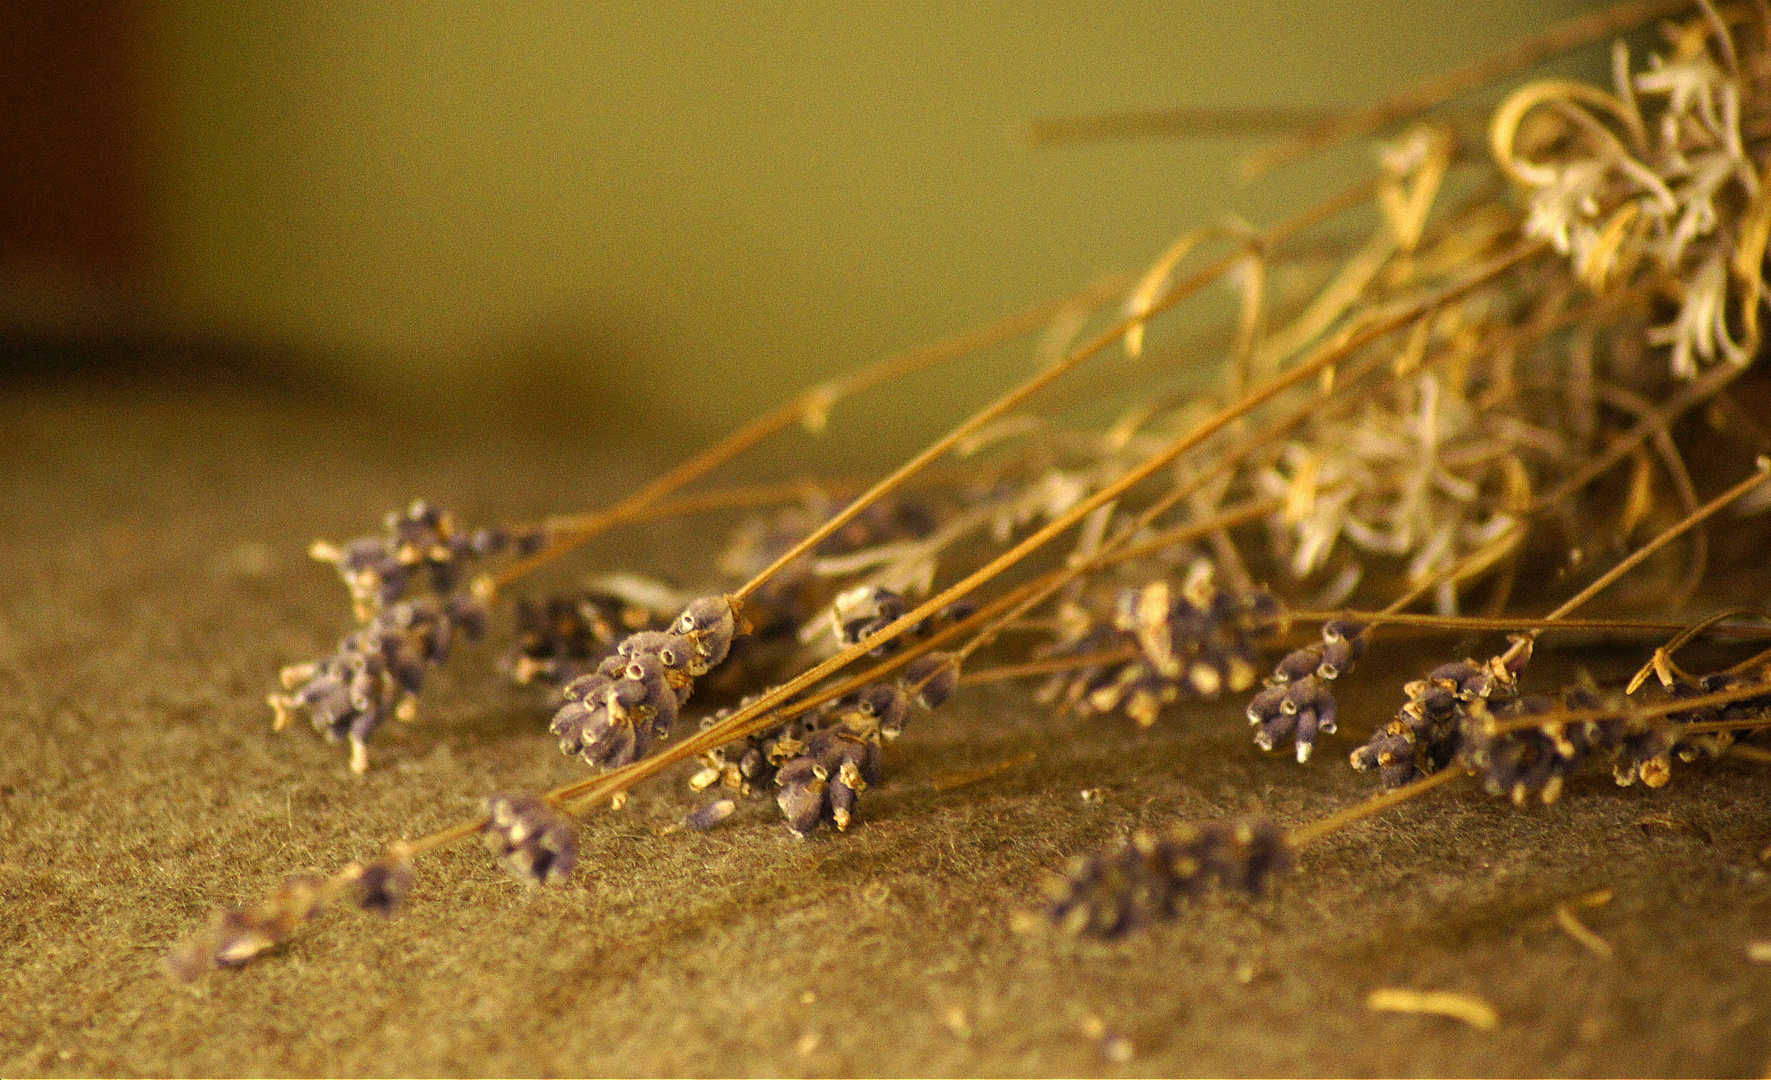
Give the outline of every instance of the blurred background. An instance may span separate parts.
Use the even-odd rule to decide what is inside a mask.
[[[1033,147],[1028,132],[1037,118],[1172,105],[1356,106],[1585,8],[1574,0],[1215,3],[591,3],[0,0],[0,385],[87,376],[253,382],[432,414],[491,415],[539,428],[573,419],[623,437],[697,442],[813,379],[1146,263],[1183,228],[1233,211],[1260,225],[1322,193],[1335,173],[1363,167],[1370,148],[1358,145],[1248,185],[1232,167],[1257,142],[1245,137]],[[1029,351],[926,377],[910,396],[882,399],[874,437],[906,439],[971,403]]]

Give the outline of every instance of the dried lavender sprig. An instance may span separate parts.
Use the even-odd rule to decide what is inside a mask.
[[[1404,687],[1410,698],[1395,719],[1349,756],[1353,767],[1362,771],[1377,770],[1385,787],[1393,787],[1432,773],[1465,754],[1469,733],[1483,730],[1483,715],[1491,711],[1487,702],[1497,694],[1504,709],[1515,708],[1518,676],[1529,662],[1532,647],[1542,628],[1514,636],[1507,652],[1483,664],[1468,660],[1436,669],[1427,679]],[[1545,617],[1544,623],[1554,623],[1579,607],[1665,546],[1771,478],[1771,458],[1759,457],[1753,473],[1646,542]],[[1479,701],[1481,709],[1472,714],[1472,706]],[[1573,749],[1562,757],[1575,757]],[[1469,752],[1482,753],[1478,746]]]
[[[1277,742],[1289,738],[1294,742],[1296,759],[1300,764],[1309,760],[1318,734],[1333,734],[1337,728],[1338,705],[1329,685],[1340,676],[1350,672],[1364,653],[1370,637],[1370,625],[1346,618],[1333,618],[1322,623],[1320,643],[1294,650],[1282,658],[1248,706],[1245,714],[1255,730],[1254,741],[1264,750],[1272,750]]]
[[[346,895],[366,910],[389,914],[404,901],[413,881],[411,859],[426,846],[397,841],[388,847],[382,858],[366,866],[350,862],[328,878],[303,873],[286,877],[273,891],[255,903],[238,907],[216,907],[205,929],[173,945],[162,958],[165,971],[177,981],[189,982],[218,967],[238,967],[289,940],[301,925],[316,918]],[[450,842],[470,832],[456,829],[432,839]]]
[[[950,695],[958,677],[958,661],[953,653],[931,652],[906,665],[897,683],[875,682],[832,704],[802,744],[800,752],[780,765],[773,780],[780,789],[776,799],[792,832],[803,838],[825,823],[846,831],[860,792],[880,782],[881,744],[898,738],[914,705],[933,711]]]
[[[483,804],[487,820],[480,834],[483,843],[515,878],[527,885],[558,885],[569,879],[577,861],[577,827],[572,821],[551,807],[545,800],[532,796],[516,794],[497,794],[486,798]]]
[[[625,766],[645,754],[655,740],[665,737],[698,678],[725,660],[739,627],[735,604],[727,596],[710,596],[691,601],[667,631],[642,631],[628,636],[595,672],[576,679],[561,690],[565,701],[554,716],[549,728],[561,739],[562,752],[581,755],[590,764],[602,767]]]
[[[459,525],[452,513],[416,499],[406,509],[387,513],[382,534],[361,537],[340,545],[316,540],[309,550],[313,559],[333,564],[351,592],[357,619],[366,622],[404,597],[411,586],[422,579],[434,593],[442,597],[454,592],[467,562],[501,552],[514,541],[511,534],[501,529],[466,530]],[[514,538],[519,550],[539,539],[537,534],[525,531]]]
[[[1063,932],[1113,938],[1175,914],[1180,900],[1201,895],[1215,881],[1225,887],[1260,897],[1271,879],[1289,870],[1293,864],[1292,851],[1283,832],[1268,819],[1257,817],[1198,825],[1179,825],[1162,834],[1139,830],[1124,842],[1104,852],[1073,859],[1062,878],[1049,882],[1047,915]]]
[[[350,770],[361,775],[368,767],[366,740],[389,718],[413,720],[427,667],[445,661],[458,634],[472,640],[483,635],[487,613],[478,600],[462,591],[439,599],[425,597],[400,601],[376,614],[368,625],[346,637],[335,653],[318,661],[285,667],[279,675],[287,693],[273,693],[266,698],[274,713],[273,729],[280,730],[289,724],[297,711],[306,710],[314,727],[330,741],[347,740],[350,746]]]
[[[1516,805],[1534,796],[1547,804],[1556,800],[1566,779],[1589,758],[1602,756],[1610,760],[1615,781],[1625,787],[1639,780],[1654,789],[1670,783],[1673,756],[1687,762],[1718,757],[1731,744],[1734,732],[1771,729],[1771,667],[1755,672],[1721,672],[1668,686],[1673,700],[1647,708],[1621,695],[1603,696],[1586,684],[1563,690],[1559,701],[1534,695],[1516,698],[1495,710],[1476,702],[1464,722],[1458,764],[1481,777],[1489,793],[1510,796]]]
[[[1042,656],[1096,653],[1121,644],[1135,643],[1139,653],[1128,661],[1098,665],[1050,683],[1040,695],[1084,714],[1108,712],[1120,707],[1143,727],[1154,723],[1163,705],[1181,698],[1215,699],[1223,693],[1244,691],[1255,682],[1258,644],[1278,632],[1281,613],[1277,601],[1262,588],[1219,588],[1214,562],[1196,558],[1178,589],[1164,577],[1118,591],[1110,619],[1096,618],[1079,606],[1072,617],[1060,614],[1060,621],[1076,624],[1059,641],[1040,650]]]
[[[290,938],[300,924],[317,914],[327,898],[325,880],[306,874],[288,876],[271,895],[249,907],[216,909],[206,930],[176,945],[164,955],[166,971],[178,981],[190,981],[214,967],[237,967]]]
[[[538,599],[516,598],[514,642],[500,664],[520,684],[538,682],[560,688],[592,670],[616,650],[622,636],[645,630],[663,630],[674,616],[599,589],[583,589],[567,594],[554,594]]]
[[[1412,778],[1431,774],[1456,756],[1461,731],[1455,700],[1432,679],[1406,687],[1410,700],[1396,718],[1349,757],[1355,769],[1378,769],[1386,789],[1408,784]],[[1622,458],[1625,453],[1649,439],[1687,409],[1716,393],[1739,373],[1739,368],[1724,366],[1699,377],[1648,418],[1644,417],[1632,432],[1524,509],[1508,529],[1518,531],[1535,514],[1560,503]],[[1763,482],[1768,465],[1761,456],[1757,473],[1671,527],[1531,627],[1525,636],[1516,637],[1507,657],[1497,658],[1503,670],[1529,657],[1530,643],[1550,625],[1556,623],[1662,547]],[[1374,622],[1396,615],[1445,580],[1454,580],[1483,554],[1477,551],[1444,572],[1428,578],[1376,614]],[[1459,680],[1452,671],[1441,668],[1442,679]]]

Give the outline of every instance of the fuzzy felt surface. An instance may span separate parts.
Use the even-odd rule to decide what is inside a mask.
[[[1771,962],[1755,961],[1751,943],[1771,941],[1771,766],[1739,759],[1676,768],[1668,789],[1618,788],[1603,773],[1582,774],[1555,806],[1518,809],[1460,783],[1315,844],[1266,900],[1209,894],[1175,922],[1108,944],[1017,931],[1013,914],[1038,908],[1042,877],[1131,829],[1261,810],[1290,826],[1358,801],[1372,786],[1344,756],[1399,704],[1401,681],[1489,642],[1377,647],[1344,689],[1341,729],[1306,768],[1252,746],[1239,702],[1171,709],[1147,732],[1124,718],[1053,718],[1012,683],[970,687],[887,749],[884,784],[866,792],[850,831],[796,840],[762,798],[705,834],[668,830],[706,800],[686,790],[687,764],[639,790],[623,810],[588,815],[575,879],[562,889],[522,890],[470,843],[421,860],[410,904],[391,920],[339,909],[255,963],[179,987],[159,967],[165,947],[201,927],[212,904],[251,902],[296,870],[323,871],[467,817],[489,791],[539,791],[583,776],[584,765],[559,755],[538,695],[503,682],[493,644],[464,648],[427,688],[418,721],[377,732],[364,778],[302,723],[273,735],[264,699],[279,666],[328,652],[351,622],[344,590],[306,545],[374,531],[383,512],[421,495],[478,524],[605,505],[665,463],[598,443],[593,425],[540,437],[415,426],[360,412],[233,391],[154,392],[86,387],[9,391],[0,404],[0,1075],[1764,1075],[1771,1062]],[[691,578],[706,569],[711,526],[665,522],[607,537],[555,577],[627,567]],[[1367,994],[1383,988],[1463,992],[1493,1007],[1496,1026],[1367,1009]],[[1644,650],[1545,659],[1546,680],[1586,663],[1606,677],[1634,666]],[[1557,905],[1602,890],[1610,902],[1569,909],[1612,955],[1568,933]]]

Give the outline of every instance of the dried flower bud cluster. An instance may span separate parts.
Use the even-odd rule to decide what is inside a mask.
[[[274,893],[250,907],[216,909],[206,930],[172,948],[164,957],[167,971],[179,981],[190,981],[217,966],[239,966],[290,938],[301,923],[317,914],[326,900],[326,881],[316,876],[303,874],[288,876]]]
[[[541,799],[528,795],[497,794],[483,801],[487,820],[480,833],[482,842],[516,879],[530,885],[554,885],[568,880],[575,866],[577,854],[577,831],[574,823]]]
[[[1086,716],[1121,710],[1145,727],[1154,723],[1164,705],[1185,698],[1213,699],[1226,692],[1238,693],[1254,685],[1258,672],[1258,643],[1276,632],[1281,613],[1277,601],[1263,589],[1245,593],[1217,587],[1211,562],[1196,560],[1180,589],[1161,579],[1118,591],[1110,619],[1073,604],[1059,615],[1065,628],[1058,642],[1038,650],[1039,657],[1085,656],[1134,646],[1142,655],[1127,662],[1088,665],[1049,681],[1038,693],[1040,700]]]
[[[688,781],[691,790],[700,791],[716,786],[744,796],[773,787],[775,775],[780,766],[804,752],[806,738],[811,732],[817,717],[801,714],[779,725],[720,746],[699,755],[700,768]],[[701,722],[702,730],[715,726],[754,702],[761,695],[751,695],[743,699],[738,706],[721,709]]]
[[[907,664],[895,682],[872,683],[813,712],[800,714],[775,727],[732,742],[701,756],[702,767],[688,782],[697,791],[717,786],[742,795],[778,786],[776,800],[792,831],[803,838],[825,823],[844,831],[852,819],[858,793],[880,780],[880,744],[898,737],[914,705],[931,711],[941,706],[957,687],[960,661],[951,653],[931,652]],[[730,810],[712,811],[723,799],[691,816],[691,827],[705,827],[729,815]],[[725,710],[702,724],[707,727],[731,714]]]
[[[1671,782],[1673,756],[1687,762],[1713,759],[1726,750],[1736,737],[1731,731],[1681,734],[1682,725],[1720,721],[1739,723],[1762,721],[1771,729],[1771,688],[1763,673],[1724,672],[1687,680],[1675,678],[1667,688],[1673,700],[1765,686],[1765,693],[1721,705],[1704,706],[1659,717],[1644,717],[1622,694],[1603,697],[1586,686],[1565,689],[1557,700],[1528,694],[1493,708],[1482,702],[1473,703],[1463,724],[1458,764],[1481,777],[1486,790],[1521,804],[1534,796],[1547,804],[1556,800],[1568,776],[1592,757],[1609,758],[1615,783],[1626,787],[1638,781],[1653,789]],[[1602,712],[1610,715],[1573,722],[1560,719],[1568,712]],[[1541,717],[1539,725],[1513,730],[1509,727],[1525,717]]]
[[[551,595],[540,599],[522,598],[516,599],[514,642],[501,664],[517,683],[539,682],[558,688],[596,669],[626,635],[646,630],[662,630],[669,625],[669,615],[625,598],[597,590],[580,590],[572,593]]]
[[[581,755],[588,764],[614,768],[632,762],[645,753],[655,740],[666,737],[682,706],[693,692],[694,680],[724,660],[737,633],[737,618],[731,602],[722,595],[693,600],[666,631],[643,631],[628,636],[592,673],[575,679],[561,690],[565,702],[552,719],[550,730],[559,737],[562,753]]]
[[[1576,690],[1564,695],[1563,702],[1537,693],[1498,699],[1473,698],[1467,702],[1461,719],[1457,765],[1479,776],[1487,793],[1508,797],[1520,807],[1533,797],[1548,805],[1558,798],[1567,779],[1596,747],[1589,736],[1601,730],[1595,726],[1554,723],[1553,714],[1564,709],[1589,707],[1597,701],[1584,691]],[[1506,731],[1500,725],[1532,717],[1544,717],[1542,726]]]
[[[1048,915],[1065,933],[1115,937],[1153,921],[1174,917],[1180,899],[1202,895],[1214,879],[1225,887],[1259,897],[1271,878],[1292,868],[1294,857],[1281,829],[1265,818],[1246,818],[1232,823],[1214,822],[1199,826],[1183,825],[1161,836],[1141,831],[1109,850],[1073,860],[1062,878],[1050,882]]]
[[[403,905],[415,882],[415,870],[411,861],[411,850],[406,843],[397,841],[390,845],[382,858],[364,867],[354,875],[354,898],[359,907],[390,917]]]
[[[333,563],[350,591],[358,618],[367,621],[405,596],[409,587],[422,575],[430,590],[439,595],[450,594],[459,584],[463,567],[468,560],[501,552],[511,543],[511,537],[501,529],[463,530],[450,513],[416,499],[406,510],[387,514],[383,535],[363,537],[338,545],[316,540],[309,553],[316,560]],[[518,550],[530,548],[541,539],[537,534],[526,534],[518,539]]]
[[[1322,626],[1322,642],[1301,648],[1285,655],[1247,709],[1248,722],[1255,727],[1255,742],[1266,751],[1287,739],[1293,740],[1297,760],[1301,763],[1310,758],[1318,733],[1334,734],[1337,722],[1337,704],[1329,684],[1336,678],[1351,671],[1366,649],[1370,631],[1366,625],[1345,619],[1331,619]]]
[[[474,641],[484,633],[487,616],[483,603],[463,591],[439,598],[426,597],[400,601],[380,611],[366,626],[345,638],[335,653],[316,662],[288,666],[279,674],[286,693],[272,693],[267,699],[275,714],[274,726],[278,731],[290,723],[296,710],[307,710],[312,725],[330,741],[345,739],[351,744],[351,770],[360,773],[367,769],[366,739],[390,717],[412,720],[427,668],[446,659],[458,634]]]
[[[1744,691],[1760,685],[1766,688],[1765,694],[1748,697],[1725,704],[1703,706],[1672,714],[1668,718],[1674,725],[1718,722],[1743,723],[1771,718],[1771,667],[1760,665],[1757,670],[1743,671],[1733,670],[1706,675],[1691,679],[1675,679],[1667,688],[1669,695],[1676,700],[1734,691]],[[1740,735],[1724,731],[1701,735],[1684,735],[1679,737],[1678,757],[1687,762],[1718,756]]]
[[[1359,771],[1379,770],[1382,788],[1392,789],[1437,771],[1454,761],[1462,748],[1463,728],[1472,701],[1492,702],[1491,708],[1516,698],[1518,676],[1530,659],[1529,643],[1515,637],[1515,650],[1482,664],[1470,659],[1438,666],[1425,678],[1404,685],[1408,700],[1392,720],[1349,756],[1352,766]]]

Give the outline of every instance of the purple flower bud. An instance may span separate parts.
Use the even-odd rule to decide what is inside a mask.
[[[960,674],[960,664],[956,655],[950,652],[933,651],[911,662],[900,676],[900,681],[922,707],[931,710],[939,708],[956,689]]]
[[[486,798],[484,805],[488,820],[481,830],[481,840],[515,878],[531,885],[557,884],[568,880],[575,865],[577,837],[575,825],[541,799],[525,795],[499,794]]]

